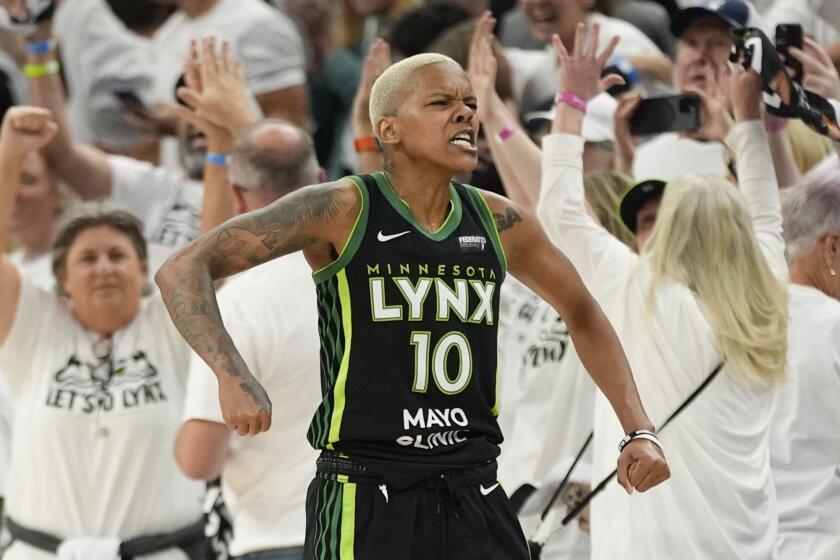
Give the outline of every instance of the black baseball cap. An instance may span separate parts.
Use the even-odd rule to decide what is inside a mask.
[[[661,198],[666,185],[665,181],[658,179],[647,179],[638,182],[628,187],[622,194],[618,202],[618,213],[623,223],[635,234],[637,230],[636,218],[639,211],[648,201]]]
[[[719,20],[731,28],[746,27],[750,15],[749,6],[741,0],[713,0],[706,2],[702,5],[685,8],[674,15],[671,24],[671,31],[674,36],[679,38],[689,26],[702,17],[712,17]]]

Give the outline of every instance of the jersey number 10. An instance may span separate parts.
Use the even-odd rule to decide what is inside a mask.
[[[439,390],[444,394],[453,395],[460,393],[468,384],[472,375],[472,356],[469,341],[461,332],[451,331],[442,336],[429,356],[432,344],[430,331],[413,331],[410,340],[415,352],[415,371],[412,392],[424,393],[428,391],[430,373]],[[448,365],[449,353],[454,350],[458,352],[458,371],[454,376],[450,375]]]

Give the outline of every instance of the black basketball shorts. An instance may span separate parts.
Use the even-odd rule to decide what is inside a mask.
[[[344,470],[352,474],[338,474],[335,469],[324,469],[321,457],[317,475],[308,488],[306,507],[306,537],[304,559],[309,560],[529,560],[529,554],[525,538],[516,516],[504,491],[496,480],[496,463],[468,471],[447,473],[434,480],[401,490],[385,484],[374,475]]]

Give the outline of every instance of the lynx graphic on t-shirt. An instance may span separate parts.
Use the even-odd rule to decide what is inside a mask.
[[[531,331],[530,340],[524,350],[522,357],[522,364],[526,369],[533,368],[538,368],[547,363],[560,363],[566,354],[567,349],[571,343],[571,339],[567,325],[551,306],[534,294],[530,294],[522,298],[514,320],[524,329]]]
[[[199,209],[186,198],[184,191],[179,191],[172,205],[164,214],[163,219],[159,226],[152,234],[149,239],[149,244],[157,244],[168,247],[181,247],[194,240],[199,229],[200,213]]]
[[[48,389],[46,401],[47,406],[85,414],[130,409],[166,401],[167,398],[162,388],[157,368],[150,362],[145,352],[141,350],[134,353],[129,357],[113,361],[109,357],[97,358],[95,362],[80,359],[76,353],[70,356],[66,364],[55,373]]]

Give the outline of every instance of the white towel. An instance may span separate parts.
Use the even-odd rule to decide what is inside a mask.
[[[100,538],[78,537],[65,540],[59,545],[56,555],[58,560],[119,560],[119,548],[121,541],[115,538]]]

